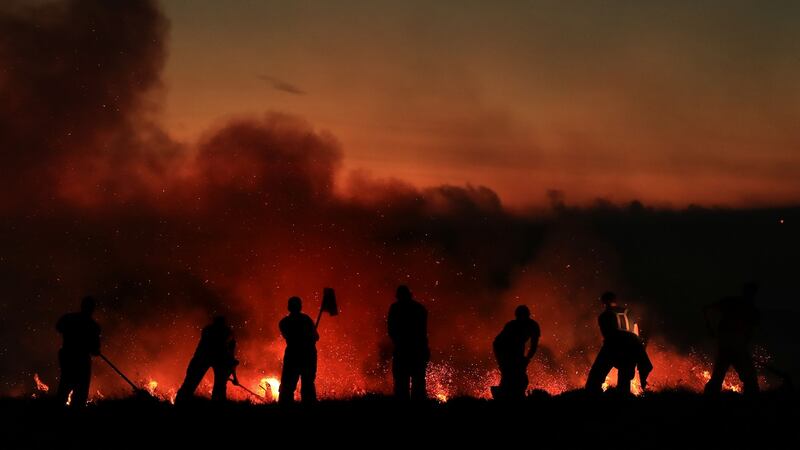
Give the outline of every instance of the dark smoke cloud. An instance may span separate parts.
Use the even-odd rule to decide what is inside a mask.
[[[160,72],[165,59],[164,42],[168,23],[150,1],[103,2],[82,0],[23,7],[10,5],[0,9],[0,59],[3,63],[0,84],[3,100],[0,106],[0,151],[2,155],[2,188],[17,195],[4,195],[1,208],[20,202],[47,203],[55,197],[77,197],[92,201],[96,196],[111,196],[139,190],[142,177],[119,170],[130,169],[130,164],[143,165],[149,170],[160,170],[167,161],[163,154],[168,150],[163,134],[147,121],[151,98],[146,95],[160,87]],[[148,141],[161,141],[159,158],[153,159]]]
[[[598,339],[594,324],[597,294],[613,286],[655,320],[647,327],[685,349],[702,334],[697,318],[699,304],[734,291],[743,279],[764,279],[771,299],[797,299],[798,288],[793,285],[800,213],[797,209],[753,211],[704,210],[658,211],[636,203],[623,208],[602,202],[591,208],[568,208],[559,194],[551,212],[510,212],[492,190],[478,186],[442,186],[420,189],[396,180],[375,180],[364,174],[352,174],[344,195],[334,189],[343,153],[334,137],[318,131],[300,119],[276,113],[229,122],[209,131],[196,147],[175,143],[150,117],[165,53],[166,21],[152,2],[73,1],[0,14],[0,89],[0,141],[3,172],[0,200],[0,393],[21,393],[35,371],[53,381],[58,340],[52,323],[88,292],[100,298],[106,353],[117,355],[139,380],[156,376],[174,385],[179,381],[201,325],[213,314],[227,313],[238,327],[244,373],[258,376],[279,370],[280,343],[275,326],[290,295],[300,294],[312,311],[323,286],[334,286],[342,302],[342,317],[323,322],[321,377],[323,392],[343,394],[361,389],[385,389],[386,352],[384,317],[396,285],[407,282],[430,309],[435,361],[458,370],[490,370],[489,342],[518,302],[531,304],[544,329],[542,373],[558,372],[586,364]],[[102,386],[114,386],[113,375],[99,371]]]

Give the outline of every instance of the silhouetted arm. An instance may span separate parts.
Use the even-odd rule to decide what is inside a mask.
[[[100,349],[101,343],[100,338],[101,330],[99,326],[95,324],[92,331],[91,342],[91,354],[96,356],[100,354]]]
[[[538,344],[540,337],[540,329],[538,325],[534,325],[532,328],[532,332],[530,337],[531,341],[530,347],[526,357],[529,360],[531,360],[535,354],[538,348]]]
[[[285,320],[286,319],[284,319],[279,322],[279,329],[281,334],[285,341],[287,338],[287,326]]]
[[[422,329],[422,333],[426,340],[427,340],[428,334],[428,312],[426,308],[422,306],[422,318],[421,323]]]
[[[229,344],[229,361],[231,365],[231,376],[232,376],[231,380],[234,386],[238,386],[240,385],[237,374],[236,369],[240,362],[235,358],[235,352],[236,340],[231,340]]]

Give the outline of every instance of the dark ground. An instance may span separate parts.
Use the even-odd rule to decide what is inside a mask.
[[[282,409],[274,405],[253,405],[246,403],[215,405],[205,401],[179,408],[163,402],[133,399],[104,401],[80,411],[65,410],[43,400],[0,399],[3,429],[2,448],[163,448],[256,447],[286,446],[293,439],[298,446],[325,445],[334,448],[357,446],[381,447],[401,445],[484,446],[513,446],[537,448],[613,447],[637,449],[650,448],[741,448],[746,445],[762,448],[797,448],[800,443],[797,396],[773,393],[750,399],[732,394],[713,399],[682,392],[663,392],[640,398],[587,398],[579,391],[556,396],[534,395],[525,402],[511,405],[477,399],[454,399],[445,404],[398,405],[388,398],[368,397],[344,401],[324,401],[311,408]]]

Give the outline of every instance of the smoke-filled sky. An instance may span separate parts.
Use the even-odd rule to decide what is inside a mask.
[[[792,4],[675,7],[584,3],[569,7],[531,3],[431,5],[269,3],[70,0],[2,3],[0,18],[0,395],[29,393],[35,372],[52,385],[57,376],[55,320],[88,293],[97,296],[105,351],[137,380],[157,379],[167,390],[178,386],[202,326],[215,314],[227,313],[239,337],[242,378],[249,383],[279,372],[282,346],[276,327],[289,296],[300,295],[313,315],[323,286],[335,287],[343,314],[323,321],[320,345],[320,393],[330,397],[388,388],[385,314],[398,284],[405,282],[429,309],[436,390],[482,396],[492,381],[491,340],[519,303],[529,304],[544,333],[532,383],[553,393],[579,386],[599,343],[597,296],[606,289],[616,289],[649,336],[656,366],[656,386],[701,385],[707,337],[699,311],[703,304],[737,292],[742,282],[753,279],[763,282],[762,306],[780,325],[766,328],[765,342],[787,341],[800,293],[795,276],[800,245],[797,173],[797,31],[790,27]],[[96,364],[99,388],[107,393],[121,386],[113,373]],[[778,364],[788,364],[784,347],[764,344]]]
[[[544,203],[546,189],[561,189],[572,202],[602,197],[625,201],[634,198],[682,207],[690,203],[740,205],[787,203],[800,200],[800,26],[800,4],[795,1],[480,1],[260,1],[166,0],[163,8],[172,25],[167,47],[170,56],[165,70],[167,128],[181,138],[192,139],[221,117],[273,109],[305,116],[317,127],[332,131],[343,146],[345,167],[403,179],[419,184],[474,183],[491,185],[508,203]]]

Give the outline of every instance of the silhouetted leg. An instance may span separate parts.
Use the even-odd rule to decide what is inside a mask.
[[[203,378],[210,367],[210,365],[194,358],[192,358],[187,369],[186,376],[183,383],[177,392],[175,401],[179,402],[191,399]]]
[[[635,364],[631,361],[626,361],[618,366],[618,371],[617,384],[616,388],[617,392],[625,394],[629,394],[631,391],[631,383],[635,375]]]
[[[75,407],[81,407],[86,405],[88,398],[91,376],[91,360],[88,356],[76,361],[75,381],[72,394],[71,405]]]
[[[527,366],[523,361],[520,373],[519,394],[521,399],[525,397],[529,383],[529,379],[527,373]]]
[[[73,379],[74,377],[69,363],[69,359],[63,350],[59,350],[58,356],[60,371],[59,383],[56,395],[57,400],[59,405],[65,405],[69,395],[73,388]]]
[[[508,361],[504,364],[504,368],[501,374],[501,380],[500,384],[503,395],[506,399],[520,400],[524,398],[528,383],[527,372],[527,367],[523,358],[517,358],[512,361]]]
[[[513,385],[513,369],[512,365],[509,361],[503,360],[502,363],[498,361],[500,376],[500,380],[496,392],[498,395],[495,396],[496,399],[507,399],[511,396],[509,387]]]
[[[645,345],[640,345],[639,356],[637,359],[637,366],[639,371],[639,375],[640,383],[643,389],[647,386],[647,380],[649,376],[653,369],[653,365],[646,351]]]
[[[392,363],[392,371],[394,387],[394,394],[397,399],[404,400],[408,400],[410,397],[409,385],[411,374],[407,363],[402,356],[395,354]]]
[[[316,402],[316,392],[315,383],[317,364],[317,359],[315,354],[312,359],[311,357],[307,362],[301,375],[301,400],[303,404],[308,404]]]
[[[603,345],[590,369],[585,386],[586,391],[594,393],[598,393],[602,392],[602,386],[613,366],[613,360],[611,350],[607,345]]]
[[[759,388],[757,374],[752,358],[747,350],[743,349],[732,362],[733,366],[743,384],[743,393],[747,395],[755,394],[759,392]]]
[[[222,401],[226,400],[227,382],[230,376],[231,372],[229,367],[213,367],[214,381],[211,399],[215,401]]]
[[[290,404],[294,402],[294,395],[300,376],[300,370],[297,365],[293,360],[284,357],[284,360],[280,385],[279,390],[279,404]]]
[[[427,399],[426,376],[427,362],[418,362],[415,366],[413,371],[411,374],[411,391],[410,395],[413,400],[423,400]]]
[[[705,394],[715,394],[721,392],[723,382],[728,369],[731,363],[726,351],[720,351],[713,365],[712,373],[710,379],[706,384],[704,390]]]

